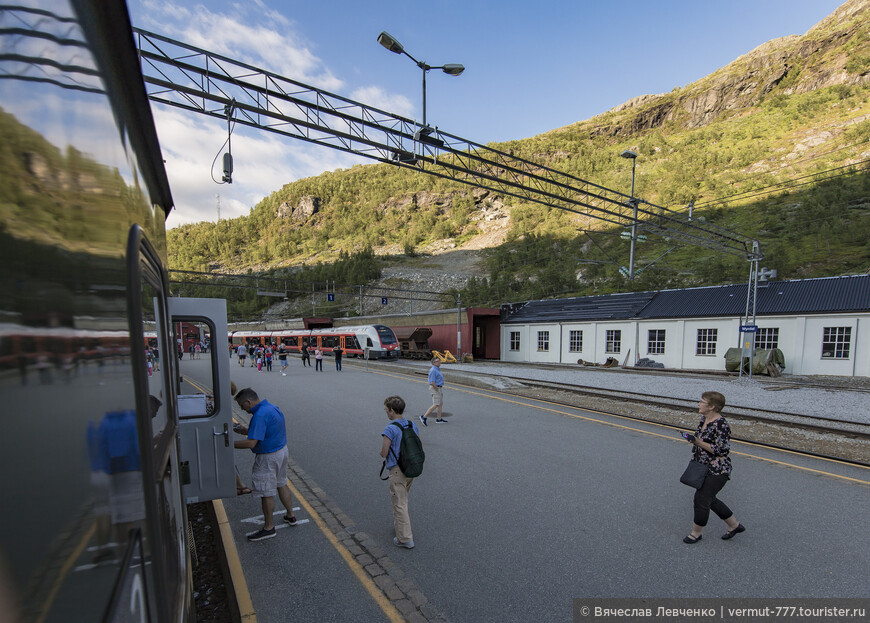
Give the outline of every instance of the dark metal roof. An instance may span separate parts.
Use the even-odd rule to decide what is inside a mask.
[[[746,309],[747,284],[730,285],[648,292],[528,302],[521,305],[505,306],[503,323],[537,323],[567,321],[612,320],[730,316],[742,316]],[[870,312],[870,275],[849,276],[759,283],[757,292],[756,315],[768,315],[863,312]]]
[[[655,296],[656,292],[642,292],[562,299],[532,301],[512,306],[507,312],[507,316],[502,319],[503,323],[552,322],[583,320],[606,320],[636,318],[640,312]]]

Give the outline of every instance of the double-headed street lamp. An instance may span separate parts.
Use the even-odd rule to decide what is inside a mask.
[[[447,64],[440,66],[431,66],[422,61],[419,61],[409,54],[397,40],[384,30],[378,37],[378,42],[384,47],[390,51],[399,54],[404,54],[410,58],[423,72],[423,117],[422,124],[424,129],[428,128],[426,118],[426,73],[432,69],[440,69],[446,74],[453,76],[457,76],[463,73],[465,67],[460,64]]]
[[[625,150],[619,156],[632,160],[632,171],[631,194],[630,203],[633,207],[633,216],[631,232],[630,257],[627,278],[633,280],[634,272],[635,247],[637,239],[638,201],[634,198],[635,176],[635,169],[636,161],[638,154],[629,150]]]

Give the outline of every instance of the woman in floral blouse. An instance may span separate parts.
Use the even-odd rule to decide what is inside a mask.
[[[725,405],[725,397],[719,392],[709,391],[703,393],[699,406],[699,412],[702,416],[693,439],[693,459],[708,466],[708,471],[702,487],[696,491],[694,498],[694,520],[691,533],[683,539],[684,543],[693,544],[701,540],[703,528],[707,523],[711,510],[726,523],[728,530],[721,538],[727,540],[744,531],[745,527],[739,523],[728,506],[716,497],[730,478],[732,467],[729,456],[730,448],[730,426],[721,413]]]

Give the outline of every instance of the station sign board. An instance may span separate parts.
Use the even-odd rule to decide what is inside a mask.
[[[755,333],[759,330],[757,325],[741,325],[740,328],[740,332],[743,333]]]

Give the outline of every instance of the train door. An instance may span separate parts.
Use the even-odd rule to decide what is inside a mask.
[[[179,362],[179,373],[176,385],[179,419],[180,457],[184,480],[183,494],[188,504],[235,495],[234,460],[232,438],[232,399],[230,391],[229,359],[211,348],[198,359],[184,359]],[[222,299],[169,298],[169,310],[173,327],[192,325],[202,334],[226,335],[226,301]]]

